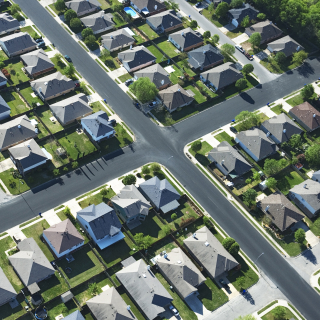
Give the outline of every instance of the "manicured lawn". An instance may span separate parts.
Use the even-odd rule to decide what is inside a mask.
[[[57,144],[57,142],[51,138],[49,138],[45,140],[40,142],[39,144],[40,146],[45,148],[47,152],[49,152],[52,156],[53,157],[52,161],[53,165],[57,168],[65,164],[69,163],[69,161],[66,155],[62,156],[59,156],[56,151],[56,150],[61,147]]]
[[[136,34],[132,36],[135,40],[137,45],[139,45],[145,42],[146,42],[146,38],[145,40],[140,34],[137,34],[135,30],[134,31]]]
[[[44,126],[36,116],[29,116],[29,120],[34,119],[38,122],[37,126],[38,130],[38,138],[40,139],[45,137],[49,135],[49,133]]]
[[[173,241],[171,237],[167,237],[149,247],[148,250],[148,257],[152,258],[156,256],[165,250],[168,253],[172,251],[173,249],[178,247],[176,243]]]
[[[242,122],[239,123],[235,125],[234,124],[235,129],[239,132],[250,129]],[[260,123],[262,123],[270,118],[265,115],[265,114],[261,112],[261,113],[258,114]]]
[[[48,106],[42,106],[36,110],[37,115],[38,115],[47,127],[53,134],[63,130],[63,128],[57,119],[55,122],[53,122],[49,119],[52,117],[54,117]]]
[[[26,305],[23,295],[21,293],[17,296],[17,300],[19,304],[19,306],[13,309],[10,306],[8,302],[0,307],[0,311],[1,319],[4,320],[15,320],[27,313],[26,312],[25,308],[24,308]],[[23,318],[23,320],[30,320],[34,318],[29,318],[27,314],[26,317]]]
[[[274,66],[269,63],[267,59],[261,60],[260,59],[260,64],[273,73],[277,74],[281,74],[288,71],[298,67],[300,66],[300,64],[294,63],[291,62],[291,58],[287,58],[284,63],[280,64],[279,63],[279,68]]]
[[[35,33],[38,38],[40,36],[38,32],[35,31],[32,27],[33,26],[28,26],[24,27],[20,29],[22,33],[23,32],[27,32],[32,38]]]
[[[278,115],[282,113],[281,110],[282,112],[282,105],[280,104],[278,105],[277,105],[271,108],[272,111]]]
[[[218,96],[215,92],[213,92],[207,88],[201,80],[199,80],[196,82],[198,86],[205,90],[206,93],[212,98]]]
[[[218,134],[213,137],[219,141],[219,142],[226,141],[232,146],[235,144],[230,135],[228,134],[224,131]]]
[[[123,75],[119,77],[118,76],[119,81],[123,82],[122,83],[129,79],[133,78],[132,77],[129,73],[127,73]]]
[[[50,58],[53,63],[54,63],[55,67],[57,70],[58,71],[62,73],[63,73],[66,66],[66,65],[62,60],[60,61],[57,60],[56,57],[51,57],[53,58]]]
[[[113,14],[113,20],[115,23],[117,27],[119,27],[126,24],[128,22],[125,22],[123,18],[116,12],[114,13]]]
[[[153,45],[145,47],[156,57],[156,63],[159,63],[168,59]]]
[[[188,59],[183,59],[185,60],[182,60],[178,62],[177,63],[179,67],[183,70],[184,70],[184,72],[188,73],[190,77],[192,77],[196,75],[196,74],[190,67],[188,63]]]
[[[87,207],[92,204],[93,204],[97,205],[103,202],[107,203],[110,199],[116,195],[112,188],[108,188],[107,190],[107,194],[104,196],[102,196],[100,192],[97,193],[93,195],[89,196],[85,199],[79,202],[79,206],[80,205],[82,209]]]
[[[60,15],[64,13],[64,11],[60,12],[55,9],[54,3],[49,5],[50,9],[52,9],[52,11],[58,15]]]
[[[304,101],[301,95],[302,94],[299,94],[285,101],[287,102],[287,103],[293,107],[295,107],[295,106],[303,103]]]
[[[213,23],[219,28],[223,27],[224,25],[228,24],[228,19],[225,17],[219,18],[218,20],[218,17],[214,15],[214,12],[209,12],[209,10],[207,9],[203,9],[202,11],[202,15],[206,17],[207,19]]]
[[[99,59],[112,71],[117,69],[121,67],[120,66],[118,62],[117,63],[116,59],[111,56],[108,57],[104,59],[100,59],[102,58]]]
[[[10,116],[14,116],[24,112],[28,111],[29,109],[25,103],[20,97],[18,93],[13,91],[12,92],[6,91],[0,94],[7,103],[11,109]]]
[[[158,47],[162,50],[171,58],[172,58],[180,54],[180,52],[171,42],[167,41],[164,41],[160,43],[157,43]]]
[[[206,166],[210,164],[210,162],[206,156],[208,152],[212,150],[212,146],[208,143],[205,140],[204,142],[203,140],[201,149],[197,152],[194,152],[191,147],[189,148],[188,152],[194,156],[202,165],[206,167]]]
[[[40,104],[41,105],[43,105],[43,101],[38,97],[33,97],[32,95],[34,92],[29,84],[25,88],[21,89],[20,88],[20,92],[24,98],[31,106],[33,101],[34,101]]]
[[[152,40],[159,37],[157,33],[152,30],[149,25],[145,23],[145,24],[142,25],[137,28],[142,31],[150,40]]]
[[[98,0],[98,2],[102,5],[100,6],[102,10],[104,10],[110,8],[110,7],[109,3],[105,0]]]
[[[16,178],[13,177],[12,173],[14,170],[12,167],[11,169],[4,171],[0,173],[0,178],[9,190],[11,194],[15,195],[26,191],[30,189],[28,185],[21,179],[20,180]],[[15,185],[12,185],[11,182],[15,182]],[[19,181],[21,180],[23,183],[23,184]]]
[[[242,34],[243,34],[244,30],[244,28],[240,27],[241,28],[237,28],[231,31],[228,31],[226,35],[230,38],[232,39]]]
[[[177,84],[179,79],[179,76],[183,76],[183,74],[175,65],[171,65],[175,71],[171,73],[170,74],[169,76],[170,80],[173,84]]]
[[[77,306],[73,300],[71,300],[65,304],[60,300],[62,299],[56,299],[45,305],[47,310],[48,310],[48,315],[47,319],[50,320],[55,320],[56,317],[61,314],[65,317],[69,315],[78,309]]]
[[[18,62],[13,64],[11,63],[6,66],[5,69],[7,69],[11,76],[11,78],[10,78],[14,85],[16,85],[18,84],[29,80],[29,77],[22,71],[23,66],[22,62]]]
[[[189,85],[184,88],[186,90],[191,90],[194,94],[194,96],[193,97],[198,104],[205,102],[207,100],[206,97],[202,95],[200,91],[195,87],[193,85]]]
[[[285,195],[287,195],[288,194],[290,189],[299,184],[303,182],[304,180],[297,172],[290,169],[290,168],[288,169],[283,171],[279,174],[276,175],[275,178],[278,182],[277,185],[278,189]]]
[[[304,219],[307,223],[310,229],[316,236],[320,236],[320,217],[319,217],[312,221],[307,217],[304,218]]]
[[[265,315],[260,318],[263,320],[276,320],[280,318],[276,318],[273,314],[273,310],[275,309],[272,310]],[[284,307],[286,310],[286,314],[284,318],[281,319],[293,319],[297,320],[299,319],[294,316],[294,315],[288,308]]]
[[[109,267],[107,271],[109,275],[112,279],[118,288],[119,285],[120,287],[120,283],[119,281],[116,277],[116,273],[122,269],[122,268],[121,264],[118,264],[114,265],[114,266],[110,268]]]
[[[92,103],[91,102],[90,106],[93,110],[94,113],[100,111],[106,111],[106,110],[99,101],[97,101]]]

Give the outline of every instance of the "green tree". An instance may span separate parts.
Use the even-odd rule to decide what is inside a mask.
[[[222,45],[221,48],[221,52],[222,54],[225,53],[229,55],[231,55],[235,53],[235,49],[233,45],[226,43]]]
[[[243,66],[242,71],[245,75],[247,75],[251,73],[252,71],[253,73],[254,68],[252,64],[247,64]]]
[[[100,192],[100,194],[103,196],[101,197],[105,197],[108,193],[108,190],[105,188],[103,188]]]
[[[21,9],[19,5],[14,3],[15,4],[12,4],[9,8],[9,12],[10,10],[11,15],[13,15],[21,11]]]
[[[257,16],[258,19],[262,21],[266,19],[266,14],[262,13],[259,13]]]
[[[234,320],[257,320],[257,318],[255,316],[251,315],[248,315],[244,316],[240,316]]]
[[[256,203],[255,202],[257,196],[257,192],[253,189],[249,189],[243,193],[243,199],[245,204],[249,206]]]
[[[123,10],[124,6],[121,4],[116,2],[114,3],[113,3],[111,7],[113,12],[120,12]]]
[[[177,218],[177,214],[175,213],[174,212],[171,216],[171,220],[176,220]]]
[[[206,227],[210,229],[211,228],[213,228],[213,225],[210,220],[209,217],[205,216],[203,216],[203,221]]]
[[[236,242],[234,242],[229,249],[229,253],[234,256],[237,255],[240,249],[240,247],[238,243]]]
[[[216,46],[219,42],[220,38],[218,34],[214,34],[212,37],[212,40]]]
[[[64,13],[64,17],[67,22],[69,22],[71,19],[76,18],[77,18],[77,14],[74,10],[70,9],[68,10]]]
[[[57,0],[54,4],[55,9],[59,12],[64,10],[65,8],[65,1],[63,0]]]
[[[241,122],[240,125],[240,131],[246,130],[251,128],[251,127],[260,125],[260,119],[258,114],[256,113],[250,112],[246,110],[241,112],[235,117],[236,122]]]
[[[230,8],[229,7],[228,3],[224,2],[220,2],[222,3],[219,3],[215,11],[215,14],[219,17],[224,17],[228,12]]]
[[[138,233],[134,235],[134,240],[136,243],[139,249],[142,249],[143,244],[144,234],[142,233]]]
[[[304,242],[306,238],[305,237],[305,231],[301,228],[299,228],[295,233],[294,235],[295,237],[296,242],[300,243],[298,244],[303,244],[303,242]]]
[[[194,151],[196,153],[201,150],[202,146],[202,142],[200,140],[196,140],[198,141],[193,142],[191,146],[192,151]]]
[[[282,64],[285,62],[287,57],[286,56],[283,52],[279,51],[281,52],[277,52],[274,58],[274,59],[277,63],[281,65]]]
[[[229,250],[234,243],[236,243],[236,242],[233,238],[229,237],[227,237],[223,239],[222,244],[224,248],[228,251],[229,251]]]
[[[99,57],[104,60],[107,59],[110,55],[111,54],[109,50],[105,49],[103,49],[100,51],[100,55]]]
[[[292,61],[293,64],[296,64],[300,65],[301,64],[307,59],[308,55],[305,51],[302,50],[302,51],[297,52],[293,54]]]
[[[241,23],[241,26],[245,28],[249,26],[250,24],[250,19],[248,15],[244,17]]]
[[[261,42],[261,34],[258,32],[256,32],[252,34],[251,35],[248,41],[252,44],[253,47],[259,47]]]
[[[134,185],[136,183],[136,179],[135,175],[131,174],[130,174],[126,176],[125,176],[122,181],[124,185]]]
[[[67,216],[71,214],[71,211],[69,207],[67,206],[63,209],[63,213]]]
[[[80,19],[78,18],[72,18],[70,21],[70,27],[73,28],[78,28],[80,27],[82,23]]]
[[[97,284],[96,283],[93,283],[89,284],[88,288],[88,292],[91,296],[95,296],[99,294],[99,288]]]
[[[275,320],[285,320],[286,318],[286,308],[282,306],[278,306],[274,308],[271,312],[274,317]]]
[[[261,178],[261,176],[259,172],[255,170],[252,170],[253,174],[253,178],[255,181],[259,181]]]
[[[247,184],[251,184],[252,183],[252,179],[249,178],[245,180],[246,185]]]
[[[56,53],[54,56],[54,57],[57,61],[57,63],[61,62],[62,61],[62,57],[63,57],[61,53]]]
[[[298,149],[302,147],[302,139],[300,134],[293,134],[288,142],[291,147],[295,149]]]
[[[196,20],[192,20],[190,23],[190,27],[193,29],[196,29],[198,25],[197,21]]]
[[[151,171],[154,172],[160,172],[161,170],[161,166],[158,164],[157,163],[153,163],[150,167]]]
[[[93,35],[88,35],[90,36],[86,37],[84,41],[87,46],[91,46],[95,44],[96,42],[96,37]]]
[[[32,108],[36,108],[37,106],[38,100],[37,99],[33,99],[31,102],[31,104]]]
[[[86,39],[88,36],[93,35],[94,35],[93,31],[92,29],[88,27],[89,28],[86,28],[81,31],[81,35],[83,39]]]
[[[179,12],[179,4],[173,1],[168,2],[170,3],[170,5],[171,9],[177,12],[178,10]]]
[[[268,178],[266,182],[266,186],[270,189],[274,189],[275,188],[277,184],[277,180],[275,178],[271,177],[269,178]]]
[[[231,7],[234,8],[238,8],[242,7],[243,3],[243,0],[232,0],[230,4]]]
[[[150,169],[146,166],[142,167],[142,171],[141,169],[142,174],[144,174],[145,175],[150,173]]]
[[[205,39],[209,39],[211,36],[211,32],[209,31],[205,31],[203,34],[203,38]]]
[[[280,161],[278,161],[274,159],[266,159],[264,165],[264,172],[268,175],[273,175],[277,173],[277,172],[281,170],[281,165]]]
[[[79,165],[77,161],[73,161],[71,166],[72,168],[73,169],[77,169]]]
[[[73,64],[72,63],[68,63],[68,64],[64,69],[63,71],[64,75],[69,76],[67,77],[71,77],[73,76],[75,72],[75,68]]]
[[[312,84],[307,84],[309,85],[304,86],[300,93],[302,98],[303,98],[304,101],[311,99],[311,98],[314,94],[314,88]]]
[[[155,97],[158,93],[158,90],[155,84],[147,77],[142,77],[132,83],[130,86],[131,89],[137,98],[137,99],[143,103],[150,101],[155,98]]]
[[[319,144],[315,144],[311,146],[306,150],[305,155],[307,161],[311,166],[318,167],[320,164],[320,146]]]
[[[215,5],[212,1],[208,7],[208,10],[211,14],[213,12],[215,8]]]
[[[240,91],[244,90],[247,86],[247,81],[244,79],[238,79],[235,84],[235,87]]]

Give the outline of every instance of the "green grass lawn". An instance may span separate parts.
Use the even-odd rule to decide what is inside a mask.
[[[219,142],[226,141],[232,146],[235,144],[230,135],[228,134],[224,131],[218,134],[213,137],[219,141]]]
[[[148,257],[152,258],[156,256],[165,250],[168,253],[172,251],[173,249],[178,247],[178,245],[173,241],[171,237],[167,237],[163,239],[154,244],[150,247],[148,249]]]
[[[59,12],[59,11],[55,9],[54,3],[49,5],[50,9],[52,9],[52,11],[58,15],[59,15],[63,14],[65,10],[61,12]]]
[[[13,309],[10,307],[9,303],[3,304],[5,305],[0,306],[0,311],[1,319],[6,320],[15,320],[19,318],[20,319],[27,320],[32,320],[33,318],[28,315],[22,318],[19,317],[21,317],[26,314],[26,312],[25,308],[26,304],[23,296],[21,293],[17,296],[17,300],[19,304],[19,306]]]
[[[178,66],[191,77],[195,76],[196,74],[190,67],[188,63],[188,59],[183,59],[185,60],[182,60],[178,62],[177,63]]]
[[[197,152],[194,152],[191,147],[189,148],[188,152],[194,156],[202,165],[206,167],[206,166],[210,164],[210,162],[207,157],[207,153],[211,150],[212,150],[212,146],[208,143],[205,140],[204,142],[203,140],[201,149]]]
[[[106,112],[106,110],[103,106],[99,101],[98,101],[91,103],[90,106],[93,110],[94,114],[95,113],[99,111],[102,111]]]
[[[153,31],[149,25],[145,23],[145,24],[142,25],[137,28],[144,33],[150,40],[152,40],[159,37],[159,35],[155,32]]]
[[[278,115],[282,113],[281,110],[282,112],[282,105],[280,104],[278,105],[277,105],[271,108],[272,111]]]
[[[287,102],[287,103],[293,107],[295,107],[295,106],[303,103],[304,101],[304,100],[301,95],[302,94],[299,94],[285,101]]]
[[[249,122],[250,127],[246,126],[243,122],[241,122],[235,125],[234,126],[235,129],[239,132],[247,130],[251,128],[251,124]],[[261,112],[261,113],[258,114],[260,123],[262,123],[270,118],[265,115],[265,114]]]
[[[168,59],[153,45],[151,45],[146,47],[156,58],[156,63],[159,63]]]
[[[116,195],[116,194],[111,187],[107,189],[107,194],[104,196],[102,196],[100,192],[97,193],[93,195],[90,195],[85,199],[79,202],[79,206],[80,205],[82,209],[87,207],[92,204],[98,205],[99,204],[103,202],[107,203],[110,199]]]
[[[137,45],[139,45],[147,41],[139,34],[138,35],[136,31],[137,30],[133,30],[136,34],[132,36],[134,37],[132,38],[134,38]]]
[[[54,122],[53,122],[49,119],[52,117],[54,117],[48,106],[46,106],[44,105],[36,110],[37,115],[38,115],[47,127],[53,134],[63,130],[63,128],[61,124],[60,124],[58,120]]]
[[[175,71],[171,73],[170,73],[169,77],[170,81],[174,84],[177,84],[179,79],[178,77],[181,76],[183,76],[183,74],[175,65],[171,65]]]
[[[226,35],[230,38],[232,39],[242,34],[243,34],[244,30],[244,28],[242,27],[238,28],[237,28],[231,31],[228,31]]]
[[[39,145],[40,147],[44,147],[48,153],[49,152],[52,156],[53,157],[52,161],[53,165],[57,168],[65,164],[68,164],[69,162],[68,158],[65,156],[58,156],[56,152],[57,148],[60,148],[56,141],[51,138],[49,138],[45,140],[40,142]]]
[[[62,73],[63,73],[66,66],[66,64],[62,61],[58,61],[56,57],[52,57],[51,60],[54,63],[56,70]]]
[[[180,54],[179,50],[170,42],[168,41],[164,41],[156,44],[162,50],[171,58],[175,57]]]
[[[117,69],[121,67],[120,66],[118,62],[117,63],[116,59],[111,56],[108,57],[103,59],[100,58],[101,61],[112,71]]]
[[[32,38],[35,33],[37,37],[40,37],[40,34],[33,29],[32,26],[27,26],[25,27],[24,27],[20,29],[22,33],[23,32],[27,32]]]
[[[277,74],[281,74],[288,71],[298,67],[300,66],[300,64],[294,63],[291,62],[291,57],[288,57],[285,62],[281,64],[279,64],[279,68],[274,66],[269,63],[267,59],[261,60],[260,59],[260,64],[273,73]]]
[[[273,314],[273,310],[275,309],[272,310],[265,315],[260,318],[263,320],[276,320],[280,318],[276,318]],[[297,320],[299,319],[294,316],[294,315],[288,308],[284,307],[286,310],[286,314],[284,318],[281,319],[293,319]]]
[[[23,183],[20,182],[19,179],[13,177],[12,173],[14,170],[12,167],[11,169],[4,171],[0,173],[0,178],[7,187],[9,190],[11,194],[16,195],[20,193],[24,192],[30,189],[30,188],[24,181],[20,179]],[[12,180],[15,184],[14,186],[10,186]]]
[[[307,217],[304,218],[304,219],[307,223],[310,229],[316,236],[320,236],[320,217],[317,218],[312,221]]]
[[[209,12],[209,10],[207,9],[203,9],[202,11],[202,15],[204,16],[210,21],[216,25],[216,27],[220,28],[227,24],[228,24],[228,19],[226,17],[218,18],[215,14],[214,16],[214,12]]]
[[[276,177],[274,178],[278,181],[277,185],[278,189],[285,195],[287,195],[288,194],[290,189],[299,184],[303,182],[304,180],[297,172],[289,168],[274,176]]]
[[[98,0],[98,2],[102,5],[100,6],[102,10],[106,10],[106,9],[110,8],[110,4],[105,0]]]
[[[45,305],[47,310],[48,310],[48,315],[47,319],[50,320],[55,320],[56,317],[61,314],[65,317],[69,315],[78,309],[77,306],[73,300],[68,301],[65,305],[61,300],[62,299],[56,299]]]
[[[120,13],[114,12],[113,15],[113,20],[115,23],[117,27],[119,27],[128,23],[125,21],[124,20],[119,14]]]
[[[123,82],[122,83],[129,79],[133,78],[132,77],[129,73],[125,73],[127,74],[121,75],[122,76],[118,77],[119,81]]]
[[[28,76],[23,72],[22,68],[24,67],[21,61],[17,63],[11,63],[6,66],[5,69],[7,69],[11,76],[10,78],[14,85],[30,80]]]
[[[19,94],[13,91],[12,92],[6,91],[0,94],[7,103],[11,109],[10,116],[14,116],[20,114],[29,110],[29,109],[25,103],[20,97]]]
[[[33,101],[34,101],[40,104],[41,105],[43,105],[43,101],[38,97],[32,97],[32,95],[34,92],[29,84],[25,87],[20,89],[20,92],[24,98],[31,106]]]
[[[199,90],[195,87],[192,85],[190,85],[183,88],[186,90],[191,90],[194,94],[194,96],[193,97],[198,104],[205,102],[207,100],[205,96],[203,96]]]
[[[201,80],[199,80],[196,82],[198,86],[202,88],[211,98],[218,96],[215,92],[213,92],[207,88]]]

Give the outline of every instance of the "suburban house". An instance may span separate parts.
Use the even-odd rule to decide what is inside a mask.
[[[308,102],[305,102],[301,104],[294,107],[289,110],[289,115],[294,118],[297,122],[299,124],[305,129],[310,132],[315,130],[319,128],[320,126],[320,112],[316,109]]]
[[[22,142],[36,137],[38,131],[33,125],[27,116],[23,115],[0,125],[0,151],[8,150],[7,149]]]
[[[80,19],[83,24],[86,28],[91,28],[94,34],[98,34],[104,32],[113,28],[115,24],[113,21],[113,15],[110,13],[104,13],[104,11],[103,11],[84,17]]]
[[[103,111],[99,111],[86,117],[81,119],[81,124],[83,129],[85,130],[87,134],[89,134],[94,141],[98,142],[103,139],[107,139],[113,137],[115,134],[115,130],[112,124],[112,121],[109,121],[108,114]]]
[[[214,47],[210,44],[208,44],[204,46],[193,50],[188,53],[188,58],[189,56],[188,62],[191,67],[195,70],[206,70],[222,63],[224,58],[220,51],[217,47]]]
[[[0,38],[0,45],[2,49],[7,55],[9,58],[12,57],[23,54],[36,49],[37,45],[35,41],[28,33],[24,32],[20,32],[18,33],[14,33],[4,37]]]
[[[29,171],[42,165],[46,164],[48,159],[46,155],[34,139],[30,139],[12,147],[8,149],[12,162],[14,163],[18,171],[23,175]]]
[[[287,57],[289,57],[294,54],[294,53],[305,49],[299,43],[294,40],[289,36],[286,36],[269,43],[267,48],[270,52],[275,54],[279,52],[283,52],[286,56]]]
[[[89,308],[95,319],[100,320],[132,320],[137,318],[130,312],[130,308],[125,302],[118,292],[115,287],[110,287],[101,293],[90,299],[86,303]]]
[[[219,145],[211,150],[208,154],[208,159],[215,164],[215,165],[225,176],[229,176],[232,180],[233,179],[240,177],[246,173],[251,170],[252,167],[240,153],[236,150],[226,141],[222,141]]]
[[[2,98],[4,97],[0,96],[0,120],[3,120],[9,117],[10,117],[11,109],[4,99]],[[1,79],[1,74],[0,77]]]
[[[0,35],[1,35],[12,32],[16,30],[20,29],[20,25],[19,21],[6,12],[0,14]]]
[[[165,69],[159,64],[155,64],[141,70],[137,71],[134,73],[134,77],[137,81],[138,78],[144,77],[148,77],[156,86],[159,90],[162,90],[170,86],[171,82],[169,78],[169,75]]]
[[[79,310],[77,310],[67,316],[62,319],[66,320],[85,320],[84,315],[83,317]]]
[[[82,93],[78,94],[50,105],[50,109],[59,122],[64,126],[69,124],[88,115],[92,114],[93,110],[89,107],[88,103],[88,99],[86,95]]]
[[[242,73],[236,68],[235,64],[231,63],[230,61],[219,66],[213,68],[207,71],[200,74],[200,77],[201,81],[213,87],[217,90],[222,89],[230,85],[235,83],[238,80],[243,78],[244,77]]]
[[[269,119],[263,122],[260,127],[261,130],[268,134],[269,132],[269,136],[275,143],[280,144],[287,141],[291,138],[292,135],[297,134],[301,134],[303,131],[299,126],[294,123],[286,114],[282,113]]]
[[[320,183],[316,181],[309,179],[295,186],[290,190],[288,195],[289,199],[293,201],[309,218],[313,218],[320,210]]]
[[[174,289],[183,300],[192,294],[198,291],[197,287],[203,283],[206,279],[202,274],[199,269],[195,266],[188,256],[185,254],[181,248],[175,248],[170,252],[165,254],[158,258],[156,262],[159,269],[163,276]]]
[[[283,34],[282,30],[270,21],[266,20],[255,24],[245,29],[245,33],[250,37],[253,33],[259,33],[261,36],[261,40],[260,44],[263,44],[269,42],[278,38]]]
[[[44,51],[43,49],[38,49],[40,50],[35,51],[25,54],[20,57],[22,62],[24,66],[24,69],[28,75],[32,78],[34,78],[40,75],[51,71],[55,69],[55,65]]]
[[[87,233],[94,242],[94,243],[98,245],[101,250],[121,240],[125,237],[121,231],[121,224],[113,208],[112,208],[103,202],[97,205],[93,204],[77,212],[77,219]]]
[[[170,183],[167,179],[159,180],[160,179],[156,176],[140,184],[139,188],[142,194],[150,201],[153,206],[157,211],[161,210],[163,213],[167,213],[178,208],[180,204],[179,204],[178,200],[180,199],[180,195],[174,187]]]
[[[65,3],[65,4],[68,9],[71,9],[76,12],[78,17],[97,11],[101,10],[100,9],[101,4],[96,0],[74,0],[70,1]]]
[[[268,136],[268,135],[261,130],[257,128],[254,128],[241,132],[236,135],[235,142],[239,144],[242,149],[252,158],[256,161],[259,161],[275,153],[278,149],[275,143]]]
[[[40,289],[37,284],[37,283],[50,277],[55,273],[55,269],[54,269],[49,261],[36,242],[33,238],[27,238],[18,243],[17,246],[18,252],[8,257],[9,260],[13,268],[19,277],[23,284],[27,287],[31,294],[38,292]]]
[[[280,192],[276,192],[264,198],[257,204],[266,215],[271,219],[272,223],[278,227],[280,231],[284,231],[303,219],[304,217],[301,211],[288,200],[287,197]]]
[[[178,84],[169,87],[163,90],[162,90],[158,93],[160,98],[162,101],[164,106],[170,113],[174,111],[179,108],[181,108],[190,104],[194,101],[194,99],[192,95],[188,95],[190,94]]]
[[[57,224],[51,226],[47,229],[43,231],[43,237],[50,248],[53,252],[56,257],[60,258],[65,255],[69,254],[84,245],[84,239],[70,220],[66,219]]]
[[[36,80],[31,81],[30,84],[33,90],[43,101],[47,101],[73,91],[76,87],[74,81],[61,74],[60,72],[56,72],[56,73],[46,76]]]
[[[206,226],[204,226],[196,231],[195,233],[183,241],[184,245],[188,250],[192,257],[196,260],[198,264],[204,268],[212,279],[217,278],[221,276],[226,272],[231,270],[239,265],[235,258],[226,250],[215,236],[211,232]]]
[[[320,170],[316,171],[312,174],[312,180],[319,182],[320,180]]]
[[[0,306],[1,306],[16,298],[17,294],[11,283],[6,276],[1,267],[0,268]]]
[[[153,273],[149,265],[147,266],[143,259],[131,263],[115,274],[117,278],[131,297],[137,304],[147,319],[152,320],[158,317],[161,318],[166,309],[172,301],[173,299],[168,292]]]
[[[105,35],[102,35],[102,44],[105,48],[111,52],[122,49],[122,48],[127,47],[134,44],[135,40],[124,28],[123,29],[119,29],[115,31],[109,33]]]
[[[175,29],[179,28],[183,26],[181,19],[177,16],[175,11],[173,10],[169,10],[162,12],[149,17],[146,20],[147,24],[156,32],[160,34],[164,32],[169,32]]]
[[[240,26],[243,20],[246,16],[249,16],[249,20],[252,21],[252,20],[256,20],[257,16],[259,13],[259,11],[257,10],[249,4],[248,3],[244,3],[242,7],[238,8],[234,8],[228,11],[228,15],[231,23],[232,24],[236,27]]]
[[[191,50],[198,47],[203,45],[203,39],[201,34],[200,33],[193,30],[190,27],[176,32],[169,35],[168,40],[178,49],[182,52]]]
[[[118,58],[122,63],[124,68],[129,72],[133,72],[142,68],[144,68],[156,62],[156,58],[148,49],[143,46],[136,46],[125,51],[121,52],[118,53]]]
[[[4,87],[4,85],[5,87],[7,83],[7,79],[2,72],[1,70],[0,73],[0,88]]]
[[[163,11],[167,10],[165,5],[161,2],[159,2],[155,0],[130,0],[130,3],[133,8],[138,12],[146,16],[154,15]]]
[[[118,194],[111,199],[114,209],[121,217],[126,223],[130,230],[141,224],[139,221],[144,221],[148,215],[149,211],[152,207],[151,205],[134,185],[126,185]]]

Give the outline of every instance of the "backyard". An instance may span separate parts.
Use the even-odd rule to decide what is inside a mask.
[[[55,320],[57,316],[61,314],[65,317],[70,314],[77,310],[78,310],[77,306],[73,300],[71,300],[64,304],[61,300],[62,299],[55,299],[45,305],[47,310],[48,310],[48,315],[47,319],[50,320]]]
[[[180,51],[169,41],[166,40],[158,43],[157,42],[156,40],[155,42],[160,49],[164,52],[171,58],[175,57],[180,54]]]
[[[36,111],[37,115],[38,115],[46,126],[51,132],[53,134],[63,130],[63,128],[59,122],[60,121],[56,120],[49,108],[49,107],[45,105],[41,107],[39,107]],[[55,119],[55,121],[50,120],[50,118]]]
[[[26,101],[27,101],[31,106],[33,102],[35,102],[40,105],[43,105],[43,102],[39,97],[35,96],[34,92],[31,87],[30,84],[27,84],[22,87],[22,89],[20,86],[20,92]]]
[[[189,85],[183,88],[186,90],[190,90],[194,94],[193,97],[198,104],[200,104],[206,101],[207,99],[196,87],[192,85]]]
[[[276,175],[274,178],[278,181],[277,186],[280,191],[285,195],[287,195],[288,194],[290,189],[299,184],[303,182],[304,180],[297,172],[290,168],[288,168]]]
[[[23,72],[23,63],[19,61],[20,62],[15,63],[11,63],[6,66],[5,69],[7,69],[11,76],[10,79],[13,83],[15,85],[16,85],[23,82],[29,81],[29,77]]]
[[[25,103],[20,97],[18,93],[14,91],[4,91],[4,92],[0,94],[7,103],[11,109],[10,115],[11,117],[22,113],[28,111],[29,109]]]
[[[37,121],[38,135],[37,134],[38,139],[41,139],[49,135],[49,133],[42,123],[41,122],[36,116],[35,117],[31,111],[28,116],[31,121],[33,119]]]
[[[151,29],[151,28],[148,24],[144,23],[143,25],[138,26],[138,29],[144,33],[150,40],[152,40],[159,37],[159,35]]]
[[[1,319],[6,320],[15,320],[27,313],[25,307],[27,305],[22,294],[21,293],[17,295],[17,300],[19,304],[17,308],[12,309],[9,303],[3,304],[5,305],[0,306],[0,311]],[[31,320],[34,318],[26,318],[23,320]]]
[[[151,46],[146,46],[146,47],[156,58],[156,63],[159,63],[163,61],[167,60],[166,56],[159,51],[154,45],[149,45]]]

